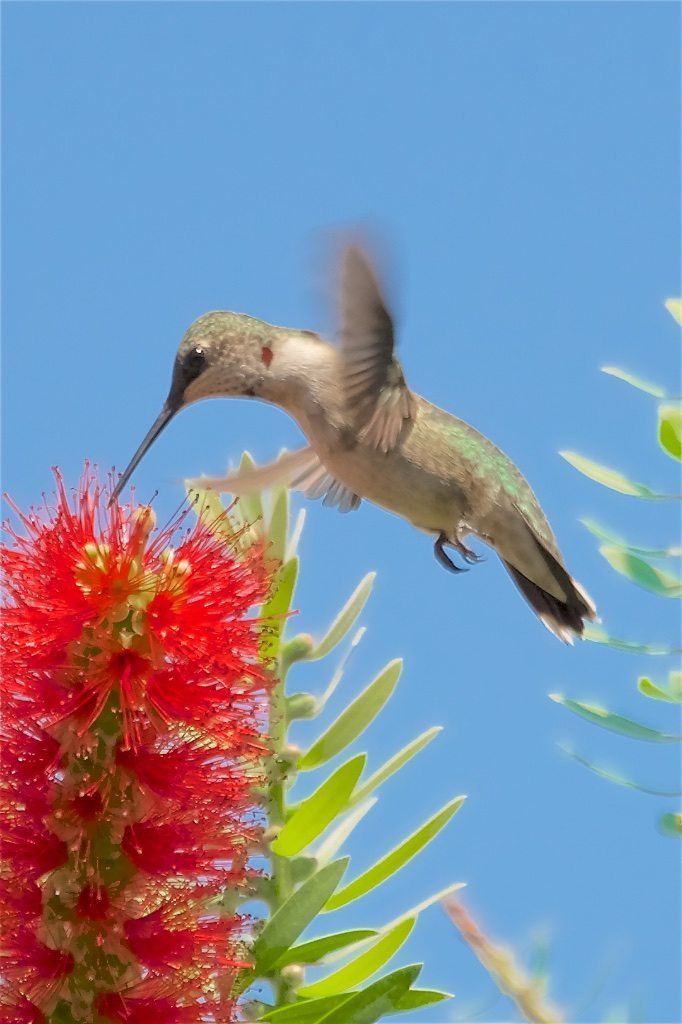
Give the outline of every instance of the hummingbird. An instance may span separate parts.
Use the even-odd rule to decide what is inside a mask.
[[[482,560],[465,542],[473,535],[496,551],[516,586],[541,621],[559,639],[568,644],[583,633],[585,621],[596,620],[596,609],[590,597],[568,572],[549,523],[533,491],[513,462],[476,429],[410,390],[395,352],[395,329],[374,266],[360,245],[348,245],[342,258],[340,344],[334,346],[312,331],[275,326],[242,313],[215,310],[199,317],[187,330],[177,350],[169,393],[161,411],[117,483],[111,499],[116,499],[147,450],[172,418],[184,407],[202,399],[227,396],[255,398],[279,406],[299,424],[309,444],[283,454],[271,464],[219,478],[201,477],[201,486],[240,496],[282,483],[343,512],[355,510],[364,498],[397,515],[434,537],[434,553],[440,564],[453,573],[467,571],[444,550],[451,549],[468,566]]]

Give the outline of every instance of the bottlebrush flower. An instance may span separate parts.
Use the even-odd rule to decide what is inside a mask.
[[[3,739],[1,920],[5,953],[0,965],[0,1017],[18,1024],[56,1020],[168,1024],[235,1020],[235,1008],[229,997],[231,975],[244,964],[244,920],[218,912],[215,899],[225,888],[248,891],[250,849],[261,837],[252,794],[265,748],[262,732],[265,673],[258,660],[258,631],[249,609],[265,599],[270,581],[260,552],[235,550],[201,521],[178,537],[184,517],[157,533],[151,508],[107,505],[107,494],[87,468],[71,502],[57,472],[57,506],[24,514],[15,508],[21,527],[7,527],[11,542],[0,549],[5,598],[2,617],[3,665]]]

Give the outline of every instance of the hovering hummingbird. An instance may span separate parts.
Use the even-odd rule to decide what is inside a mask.
[[[566,644],[583,633],[584,621],[596,619],[594,603],[567,571],[550,526],[532,490],[515,465],[478,431],[410,390],[394,351],[394,326],[372,266],[362,249],[352,245],[345,252],[342,269],[340,347],[333,346],[313,332],[273,326],[244,314],[220,311],[204,314],[189,327],[178,348],[170,390],[162,410],[119,480],[111,500],[117,497],[146,451],[178,410],[200,399],[225,396],[253,397],[279,406],[296,420],[310,444],[283,455],[270,465],[220,478],[201,478],[201,486],[239,496],[281,483],[346,512],[358,508],[363,497],[400,516],[435,537],[434,551],[439,563],[452,572],[464,571],[444,550],[454,549],[467,564],[481,560],[464,542],[472,534],[496,550],[516,585],[545,626]]]

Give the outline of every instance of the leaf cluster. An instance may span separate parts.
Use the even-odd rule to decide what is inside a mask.
[[[678,543],[661,546],[639,546],[626,541],[618,533],[586,518],[583,525],[601,542],[600,553],[614,570],[636,585],[666,599],[679,599],[682,595],[682,580],[671,571],[658,565],[680,557],[682,546]],[[662,388],[644,381],[628,372],[614,367],[604,367],[603,372],[658,400],[657,415],[657,437],[660,450],[679,463],[682,459],[682,404],[679,396],[671,396]],[[677,731],[663,732],[644,723],[627,718],[594,704],[569,698],[559,694],[550,694],[551,699],[576,715],[592,724],[635,740],[658,743],[680,742],[682,738]],[[573,466],[592,480],[622,494],[650,501],[680,500],[681,494],[661,493],[642,483],[633,481],[619,472],[572,452],[562,452],[563,457]],[[638,692],[648,699],[678,705],[682,704],[682,671],[669,670],[667,682],[655,682],[646,675],[637,680]],[[593,627],[586,632],[586,638],[617,650],[646,655],[680,655],[679,647],[619,640],[604,630]],[[668,798],[680,798],[682,791],[649,787],[597,765],[567,749],[570,756],[596,774],[610,781],[648,794]],[[668,812],[659,817],[659,826],[665,834],[682,835],[682,813]],[[682,327],[682,300],[667,300],[666,307],[678,324]]]
[[[365,632],[356,626],[374,583],[372,572],[362,580],[318,642],[306,634],[287,635],[299,563],[296,548],[304,520],[301,512],[290,537],[288,492],[281,488],[272,493],[269,517],[259,494],[243,497],[232,509],[232,525],[225,523],[224,508],[217,495],[209,491],[195,492],[197,512],[209,523],[233,532],[236,522],[242,544],[265,543],[267,554],[279,563],[275,586],[261,612],[264,623],[260,652],[277,676],[270,707],[270,757],[264,803],[269,868],[257,892],[266,902],[267,914],[250,949],[251,966],[239,973],[232,991],[253,998],[244,1008],[251,1018],[281,1024],[372,1024],[383,1017],[445,1000],[449,993],[414,987],[422,966],[416,963],[380,974],[404,944],[422,911],[462,886],[457,882],[423,900],[392,921],[330,932],[319,924],[332,913],[362,899],[394,876],[439,834],[463,804],[464,796],[456,796],[358,875],[348,878],[349,857],[344,855],[344,844],[377,802],[377,791],[434,740],[441,728],[435,726],[415,737],[372,772],[367,772],[367,754],[347,751],[381,713],[396,690],[403,662],[394,659],[331,721],[321,726],[303,752],[289,744],[288,733],[292,721],[324,719],[330,698],[343,679],[349,658]],[[289,671],[300,662],[319,662],[345,643],[347,648],[328,686],[318,695],[285,691]],[[310,773],[316,781],[312,793],[299,801],[292,798],[292,787],[299,776]],[[274,994],[271,1003],[261,994],[264,982]],[[317,966],[315,981],[307,981],[306,970]],[[242,468],[254,465],[248,455],[243,456]]]

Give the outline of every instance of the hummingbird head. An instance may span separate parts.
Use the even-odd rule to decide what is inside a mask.
[[[243,314],[221,311],[204,314],[189,327],[180,343],[175,360],[170,390],[166,402],[174,413],[189,404],[204,398],[230,396],[257,397],[261,393],[272,357],[272,340],[277,329],[264,322]]]
[[[189,327],[179,345],[175,360],[169,393],[158,416],[132,458],[113,491],[111,501],[116,500],[143,456],[173,417],[184,407],[203,398],[227,396],[268,397],[264,392],[270,374],[270,368],[277,329],[266,323],[243,314],[219,311],[204,314]]]

